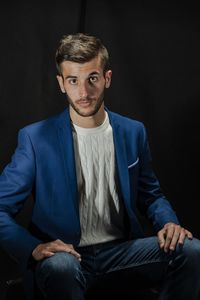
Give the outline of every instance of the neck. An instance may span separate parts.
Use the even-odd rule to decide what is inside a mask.
[[[70,105],[69,109],[70,117],[73,123],[78,126],[80,127],[87,128],[94,128],[99,126],[104,122],[105,118],[105,113],[104,106],[103,103],[99,110],[95,115],[86,117],[85,116],[81,116],[77,113],[76,112]]]

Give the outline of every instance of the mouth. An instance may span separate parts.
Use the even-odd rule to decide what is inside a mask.
[[[77,101],[77,104],[83,108],[86,108],[90,106],[92,102],[91,100],[81,100]]]

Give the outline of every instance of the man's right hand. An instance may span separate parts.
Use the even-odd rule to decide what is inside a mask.
[[[71,244],[67,244],[58,239],[57,240],[47,243],[40,244],[33,250],[32,254],[33,258],[37,261],[39,261],[47,257],[49,257],[53,256],[56,252],[60,252],[63,251],[69,253],[73,255],[80,261],[81,261],[81,257],[79,253],[75,251],[73,245]]]

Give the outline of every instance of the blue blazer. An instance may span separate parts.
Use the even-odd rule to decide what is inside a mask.
[[[39,243],[51,240],[60,239],[67,243],[78,245],[81,234],[79,218],[77,185],[72,131],[68,109],[48,119],[27,126],[19,131],[18,145],[10,163],[5,168],[0,177],[0,246],[17,259],[25,268],[33,250]],[[168,222],[178,223],[176,215],[170,204],[161,192],[159,183],[152,169],[150,153],[145,129],[142,123],[122,116],[107,110],[113,132],[116,160],[116,165],[121,195],[126,210],[129,227],[129,237],[136,238],[143,236],[142,228],[136,216],[136,207],[150,219],[156,231],[160,229]],[[27,197],[33,192],[34,206],[32,214],[32,231],[17,224],[14,217],[20,210]]]

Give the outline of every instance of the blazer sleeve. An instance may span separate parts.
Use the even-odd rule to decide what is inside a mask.
[[[166,223],[171,222],[179,224],[179,222],[175,212],[172,206],[163,194],[160,187],[160,184],[153,170],[152,164],[152,160],[148,140],[146,130],[142,123],[142,127],[140,139],[140,158],[139,156],[140,162],[139,176],[138,189],[138,203],[140,211],[146,214],[152,223],[156,231],[160,230]]]
[[[15,217],[22,207],[25,200],[31,193],[34,182],[35,172],[35,160],[34,153],[30,139],[25,129],[19,130],[18,139],[18,145],[12,158],[10,163],[4,169],[0,177],[0,246],[20,263],[25,266],[27,266],[28,261],[31,256],[32,251],[41,241],[32,236],[25,227],[21,226],[15,221]]]

